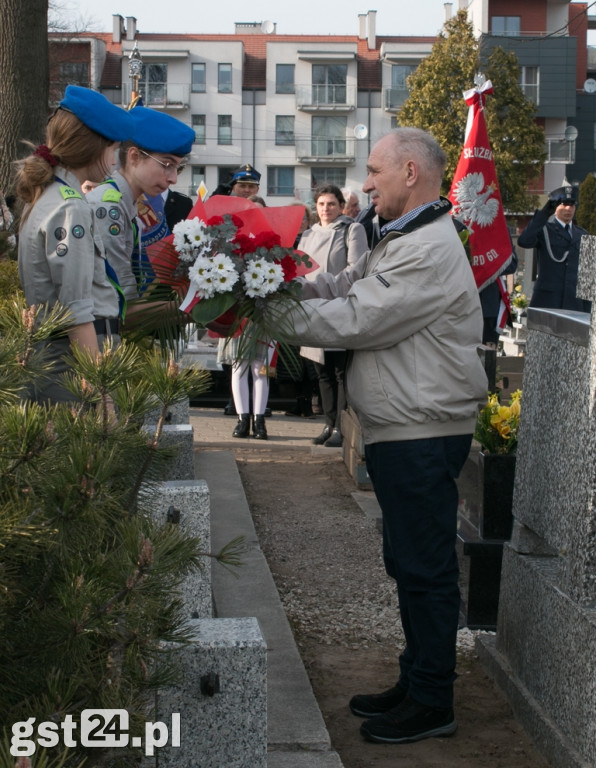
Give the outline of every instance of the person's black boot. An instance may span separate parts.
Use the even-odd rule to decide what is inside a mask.
[[[244,438],[249,437],[250,431],[250,414],[241,414],[232,435],[235,438]]]
[[[305,418],[312,419],[316,418],[314,413],[313,413],[311,401],[309,398],[303,397],[298,397],[298,406],[300,411],[300,415]]]
[[[268,439],[267,431],[265,425],[265,419],[264,415],[256,415],[253,421],[253,436],[255,439],[266,440]]]
[[[326,425],[321,433],[311,441],[315,445],[322,445],[331,437],[333,429],[330,425]]]

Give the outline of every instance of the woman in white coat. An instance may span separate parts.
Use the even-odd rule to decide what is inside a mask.
[[[366,233],[363,226],[341,212],[345,202],[341,190],[333,184],[325,184],[315,188],[314,197],[319,223],[315,224],[302,235],[298,248],[313,258],[318,264],[317,269],[307,275],[306,280],[312,280],[321,272],[329,272],[335,275],[354,264],[368,249]],[[302,347],[301,354],[314,362],[318,378],[322,409],[325,417],[325,426],[320,435],[313,439],[313,444],[339,448],[342,444],[341,423],[341,412],[346,406],[344,379],[347,357],[346,350],[323,350]]]

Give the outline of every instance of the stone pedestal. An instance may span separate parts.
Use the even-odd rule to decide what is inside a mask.
[[[553,768],[587,768],[596,764],[596,530],[596,438],[594,361],[596,357],[596,330],[589,315],[575,312],[529,309],[528,330],[513,509],[515,521],[511,542],[505,546],[496,641],[482,640],[477,650],[509,697],[516,714]],[[577,296],[596,302],[596,237],[583,237]]]
[[[168,722],[173,713],[180,713],[180,747],[167,745],[159,750],[159,768],[222,768],[229,765],[235,768],[266,768],[267,759],[266,645],[255,617],[232,619],[206,619],[193,622],[194,635],[193,642],[178,651],[182,668],[182,679],[176,687],[160,689],[157,698],[157,721]]]
[[[201,542],[203,551],[208,554],[211,550],[210,515],[210,498],[208,486],[203,480],[188,480],[164,482],[154,489],[145,502],[155,519],[162,524],[171,523],[179,525],[186,535],[198,538]],[[181,597],[188,611],[188,618],[207,618],[212,617],[211,558],[206,556],[202,560],[200,570],[193,570],[186,577],[181,589]]]

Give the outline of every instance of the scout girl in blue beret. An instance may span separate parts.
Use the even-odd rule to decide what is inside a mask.
[[[182,122],[164,113],[141,106],[129,111],[133,126],[132,138],[121,144],[119,152],[119,169],[86,196],[94,211],[95,227],[103,242],[109,262],[114,268],[126,300],[133,299],[142,294],[152,278],[150,267],[143,257],[142,247],[145,243],[139,224],[139,198],[143,195],[149,199],[158,198],[161,205],[155,212],[156,221],[148,220],[140,223],[151,229],[154,241],[169,235],[161,195],[176,181],[186,155],[191,151],[195,136],[194,131]],[[145,219],[152,214],[152,209],[145,206]]]
[[[73,400],[73,395],[61,385],[60,377],[69,368],[62,358],[73,343],[98,355],[104,337],[117,334],[119,313],[118,294],[112,282],[101,239],[94,232],[92,211],[80,189],[85,180],[100,182],[110,173],[120,142],[129,139],[133,131],[133,120],[126,111],[114,105],[98,92],[77,86],[68,86],[63,100],[47,125],[45,143],[35,148],[31,155],[17,164],[16,191],[25,203],[21,224],[18,251],[19,275],[28,305],[53,305],[59,303],[70,310],[72,321],[66,337],[48,342],[49,357],[55,363],[50,380],[31,394],[35,400],[50,403]]]

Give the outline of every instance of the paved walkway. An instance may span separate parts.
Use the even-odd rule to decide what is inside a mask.
[[[327,730],[297,648],[268,565],[260,548],[231,447],[242,442],[257,450],[273,446],[301,448],[314,452],[342,450],[313,446],[310,440],[321,431],[324,423],[322,417],[312,420],[286,416],[278,412],[266,420],[269,437],[268,441],[233,439],[232,434],[236,421],[234,417],[225,416],[222,409],[191,408],[190,417],[196,447],[195,462],[196,477],[207,482],[211,496],[212,550],[217,551],[235,536],[244,535],[247,549],[240,577],[236,578],[223,568],[212,568],[212,579],[215,614],[219,617],[256,616],[267,645],[268,756],[266,768],[343,768],[339,756],[332,748]]]

